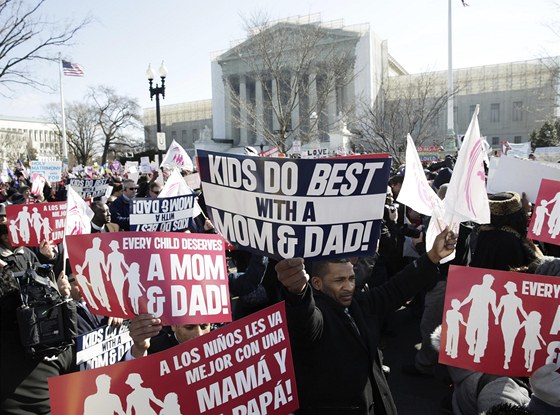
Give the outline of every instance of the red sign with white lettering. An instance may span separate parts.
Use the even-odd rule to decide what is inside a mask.
[[[16,246],[39,247],[42,241],[48,241],[55,245],[63,240],[66,219],[66,202],[52,202],[50,203],[42,203],[10,205],[6,206],[6,211],[7,225],[12,246]]]
[[[554,363],[560,368],[560,279],[556,277],[493,270],[470,267],[450,266],[446,293],[440,344],[439,363],[486,373],[511,376],[528,376],[534,371],[545,364]]]
[[[127,318],[143,313],[150,313],[163,320],[165,324],[196,324],[208,322],[230,322],[231,318],[227,270],[223,238],[217,235],[164,232],[120,232],[67,236],[68,252],[75,278],[80,287],[85,300],[93,312],[100,315]]]
[[[149,356],[100,368],[49,378],[52,415],[144,414],[209,415],[289,414],[298,408],[297,390],[286,321],[284,303],[278,303],[210,333]]]

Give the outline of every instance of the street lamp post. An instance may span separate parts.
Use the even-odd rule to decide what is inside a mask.
[[[153,81],[155,77],[155,73],[150,64],[149,65],[146,74],[149,82],[149,86],[150,98],[152,101],[154,96],[156,97],[156,117],[157,133],[162,133],[161,125],[160,102],[159,97],[165,98],[165,79],[168,72],[163,60],[159,69],[159,73],[161,81],[161,87],[156,84],[154,88]],[[160,149],[158,147],[158,152],[161,159],[162,159],[162,154]],[[156,144],[159,141],[156,133]],[[159,159],[160,164],[162,160]]]

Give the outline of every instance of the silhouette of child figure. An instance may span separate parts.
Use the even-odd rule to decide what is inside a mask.
[[[129,284],[129,292],[128,294],[131,301],[132,306],[134,314],[139,314],[139,297],[142,296],[142,291],[147,291],[140,281],[139,264],[135,262],[130,265],[129,270],[126,275],[126,279],[128,280]]]
[[[452,299],[451,304],[452,309],[448,310],[446,313],[447,333],[446,346],[445,350],[447,355],[454,359],[457,358],[459,337],[460,331],[460,323],[466,326],[463,316],[459,310],[461,303],[458,299]]]
[[[541,319],[542,317],[540,313],[536,311],[531,311],[528,315],[526,320],[520,326],[525,328],[525,337],[522,346],[525,352],[525,367],[529,372],[532,371],[536,351],[542,349],[541,344],[546,345],[546,343],[540,333],[541,327]]]
[[[181,411],[180,406],[178,402],[178,397],[176,393],[170,392],[165,396],[164,401],[164,405],[158,415],[181,415]]]

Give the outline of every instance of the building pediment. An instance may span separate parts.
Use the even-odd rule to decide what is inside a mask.
[[[227,61],[241,60],[243,56],[257,55],[257,51],[262,48],[263,42],[269,42],[269,38],[275,41],[280,41],[283,39],[296,39],[299,37],[303,38],[313,36],[318,37],[315,41],[314,46],[319,48],[325,46],[340,43],[349,42],[353,44],[358,41],[362,33],[357,31],[347,30],[340,28],[331,28],[323,27],[318,24],[298,24],[287,22],[279,22],[266,29],[254,34],[241,43],[218,56],[216,60],[220,64]],[[294,45],[301,45],[301,42],[293,42]],[[289,48],[291,45],[285,45]]]

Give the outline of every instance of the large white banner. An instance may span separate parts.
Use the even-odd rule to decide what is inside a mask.
[[[513,157],[491,158],[488,175],[487,189],[490,194],[506,191],[514,191],[519,193],[520,195],[525,192],[529,201],[535,203],[537,198],[538,190],[542,179],[556,180],[560,180],[560,169],[548,165],[534,160],[524,160]]]

